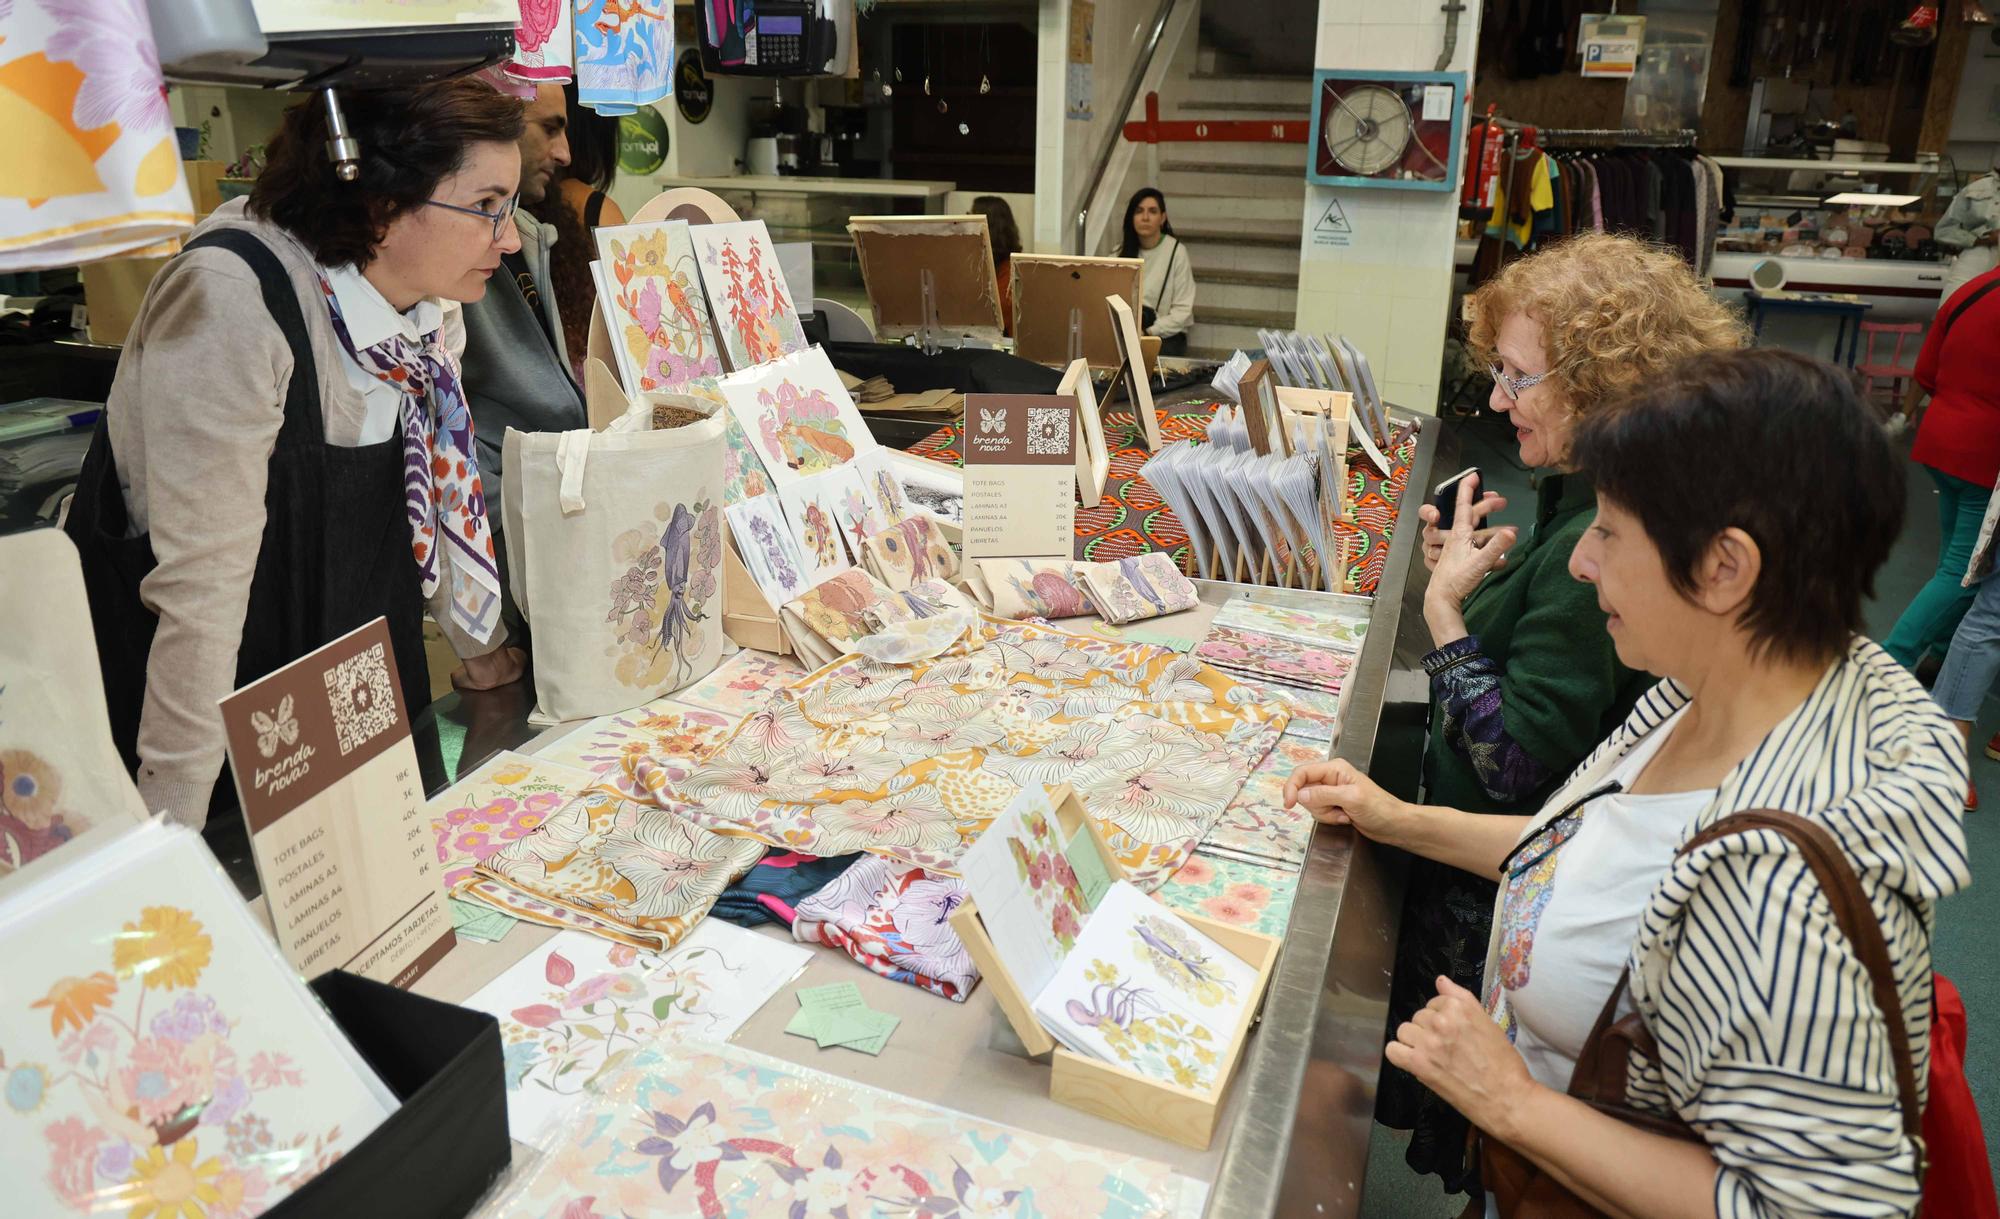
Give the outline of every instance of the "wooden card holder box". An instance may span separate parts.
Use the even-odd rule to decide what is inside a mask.
[[[975,903],[968,900],[951,915],[951,924],[992,990],[1007,1021],[1031,1057],[1051,1056],[1050,1096],[1057,1102],[1201,1151],[1208,1148],[1230,1083],[1240,1063],[1248,1035],[1263,1001],[1280,946],[1280,939],[1183,912],[1175,913],[1257,970],[1252,997],[1228,1039],[1215,1083],[1206,1090],[1191,1089],[1149,1078],[1125,1067],[1079,1055],[1059,1045],[1033,1015],[1032,1000],[1012,979],[979,917]],[[1107,872],[1115,882],[1126,875],[1097,822],[1089,817],[1072,789],[1065,785],[1048,790],[1065,841],[1086,826]]]

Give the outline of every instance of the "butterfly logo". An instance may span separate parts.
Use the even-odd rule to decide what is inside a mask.
[[[982,434],[1004,432],[1006,425],[1006,407],[989,409],[981,407],[979,411],[980,417],[980,430]]]
[[[286,694],[273,715],[260,711],[254,711],[251,717],[252,725],[258,734],[258,748],[262,757],[269,758],[275,755],[280,741],[289,746],[297,743],[299,736],[299,724],[294,714],[294,697]]]

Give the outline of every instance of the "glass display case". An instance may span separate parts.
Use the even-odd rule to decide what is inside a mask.
[[[1937,198],[1939,166],[1935,158],[1913,162],[1804,161],[1776,158],[1720,157],[1735,206],[1717,235],[1716,252],[1807,259],[1936,263],[1949,260],[1952,252],[1939,247],[1932,234],[1945,204]]]

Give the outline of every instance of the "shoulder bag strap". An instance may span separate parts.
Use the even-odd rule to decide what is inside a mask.
[[[588,197],[583,215],[586,230],[592,230],[599,226],[606,196],[604,192],[597,190],[593,190]]]
[[[1905,1132],[1917,1148],[1919,1181],[1926,1167],[1922,1128],[1922,1113],[1917,1097],[1913,1059],[1899,995],[1882,928],[1850,863],[1832,835],[1817,823],[1793,813],[1769,809],[1739,812],[1720,820],[1691,839],[1677,854],[1685,854],[1730,835],[1767,829],[1782,834],[1793,843],[1825,895],[1836,922],[1869,975],[1876,1004],[1881,1011],[1890,1042]]]
[[[2000,277],[1991,280],[1969,295],[1946,317],[1941,326],[1939,340],[1940,348],[1948,335],[1949,329],[1958,318],[1988,293],[2000,286]]]

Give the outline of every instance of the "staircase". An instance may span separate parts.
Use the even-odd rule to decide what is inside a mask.
[[[1169,199],[1169,214],[1177,235],[1187,243],[1197,284],[1195,323],[1190,335],[1190,356],[1225,359],[1235,350],[1259,348],[1258,328],[1291,330],[1295,323],[1303,207],[1305,147],[1298,144],[1248,143],[1166,143],[1158,146],[1159,186]],[[1161,96],[1160,117],[1175,120],[1304,119],[1311,107],[1311,74],[1267,75],[1239,69],[1244,60],[1204,45],[1197,48],[1195,72],[1169,81]]]

